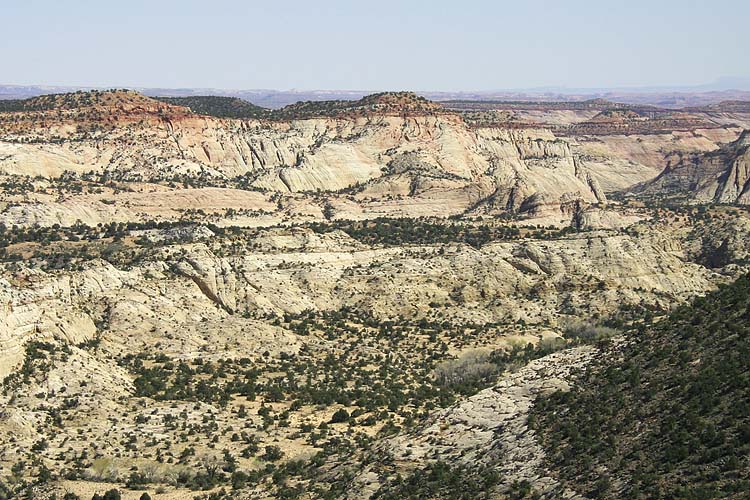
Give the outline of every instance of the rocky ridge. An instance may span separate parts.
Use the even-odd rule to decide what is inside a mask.
[[[750,204],[750,131],[744,131],[737,140],[709,153],[688,155],[680,158],[673,164],[668,165],[658,177],[634,190],[639,194],[670,197],[683,196],[699,202]]]
[[[463,212],[490,196],[501,199],[505,210],[538,209],[540,196],[552,208],[576,199],[588,203],[605,201],[604,192],[597,185],[595,167],[577,157],[567,144],[548,131],[489,129],[471,130],[460,118],[410,94],[385,94],[368,97],[344,109],[368,109],[366,115],[319,115],[285,121],[234,120],[195,115],[186,108],[165,104],[133,93],[111,92],[90,98],[79,97],[63,107],[61,116],[30,105],[27,111],[1,114],[0,166],[6,174],[57,178],[68,172],[122,182],[174,182],[227,187],[240,183],[250,189],[282,193],[355,191],[361,204],[363,199],[383,201],[403,197],[441,199],[451,214]]]

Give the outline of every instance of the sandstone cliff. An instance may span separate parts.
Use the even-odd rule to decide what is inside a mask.
[[[648,196],[682,196],[701,202],[750,204],[750,131],[744,131],[739,138],[715,151],[703,154],[695,154],[682,157],[674,164],[668,166],[656,179],[639,187],[635,192]]]
[[[394,103],[382,96],[368,105],[366,113],[325,116],[317,114],[305,119],[275,120],[235,120],[196,115],[186,109],[125,92],[114,92],[70,101],[62,110],[52,111],[45,107],[0,114],[0,171],[5,174],[57,178],[67,172],[93,175],[105,180],[131,182],[183,182],[201,186],[243,185],[251,189],[288,193],[303,192],[330,192],[365,188],[369,197],[430,195],[441,198],[451,191],[467,192],[461,201],[447,199],[447,205],[460,212],[491,196],[506,210],[538,210],[541,204],[553,208],[571,200],[604,201],[604,195],[585,162],[577,161],[568,144],[548,131],[468,128],[460,116],[418,102],[395,113]]]

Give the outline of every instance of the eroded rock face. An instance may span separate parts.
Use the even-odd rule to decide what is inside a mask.
[[[699,265],[685,262],[685,255],[679,242],[603,233],[546,242],[492,243],[479,250],[463,245],[454,246],[341,250],[334,246],[269,255],[251,254],[240,257],[217,257],[202,245],[193,246],[173,267],[178,273],[188,277],[216,303],[230,312],[299,312],[303,310],[336,310],[342,307],[361,307],[385,317],[423,315],[438,305],[453,311],[455,293],[468,285],[479,291],[475,299],[461,304],[454,312],[468,320],[489,321],[512,318],[535,322],[564,306],[604,312],[608,303],[638,302],[642,299],[659,301],[661,293],[682,298],[705,289],[712,279],[712,273]]]
[[[681,158],[674,164],[669,166],[654,180],[638,188],[636,192],[643,195],[678,196],[688,197],[699,202],[750,204],[750,131],[745,131],[737,140],[711,153],[689,155]]]
[[[45,341],[52,339],[58,339],[67,343],[76,344],[91,340],[96,334],[97,328],[91,316],[81,309],[82,304],[93,297],[123,286],[123,274],[108,263],[100,262],[92,265],[82,272],[70,275],[58,276],[50,276],[30,268],[13,275],[13,282],[5,280],[1,281],[3,308],[0,314],[0,377],[7,376],[24,361],[24,344],[31,340]]]
[[[541,210],[532,197],[544,197],[543,206],[553,207],[575,198],[588,202],[604,201],[604,194],[584,164],[575,160],[568,143],[546,130],[470,129],[457,114],[427,110],[419,113],[406,111],[401,114],[373,112],[363,116],[321,117],[287,121],[232,120],[193,115],[186,109],[160,103],[147,106],[149,99],[126,94],[115,104],[81,107],[82,116],[113,114],[105,126],[90,130],[65,113],[59,118],[43,110],[18,113],[25,121],[0,124],[0,169],[4,174],[59,177],[67,171],[82,174],[90,172],[115,180],[132,181],[189,177],[224,182],[242,177],[252,188],[286,193],[339,191],[357,186],[370,186],[367,196],[381,198],[394,195],[435,197],[444,200],[445,215],[466,210],[491,195],[502,200],[502,209]],[[57,220],[92,218],[86,210],[117,219],[116,209],[81,199],[78,205],[60,206],[56,209],[72,211],[67,217],[57,215]],[[55,215],[26,215],[24,219],[45,222]],[[452,199],[449,191],[466,191],[464,198]],[[19,213],[14,218],[24,221]]]
[[[337,218],[361,219],[373,215],[404,216],[448,216],[466,213],[487,214],[514,212],[537,218],[558,217],[557,223],[572,223],[570,206],[606,203],[608,194],[651,181],[670,162],[666,171],[647,189],[651,192],[693,191],[699,200],[747,202],[747,159],[740,141],[721,149],[719,144],[735,140],[745,115],[703,110],[698,114],[709,122],[704,128],[692,122],[688,130],[677,127],[648,132],[607,130],[589,134],[584,130],[566,129],[565,139],[554,135],[559,112],[584,113],[576,119],[590,119],[588,107],[571,111],[531,106],[538,122],[515,127],[508,124],[467,125],[461,115],[408,94],[385,94],[362,100],[362,112],[340,111],[304,113],[304,106],[284,119],[228,119],[197,115],[186,108],[160,102],[132,92],[107,92],[40,100],[23,111],[4,113],[0,120],[0,173],[58,178],[69,172],[133,184],[143,180],[200,187],[188,195],[202,211],[248,208],[265,211],[266,217],[237,218],[240,225],[271,225],[287,219],[322,218],[322,202],[309,194],[324,192]],[[78,220],[91,223],[159,218],[174,220],[189,202],[182,193],[160,192],[140,193],[140,186],[128,204],[107,192],[96,196],[72,194],[47,198],[34,194],[12,199],[1,219],[8,224],[70,225]],[[269,199],[278,193],[303,206],[297,211],[278,208],[289,204]],[[605,121],[623,118],[611,103],[591,107],[612,113]],[[221,193],[210,189],[239,187],[271,194],[241,192],[237,189]]]
[[[16,284],[5,283],[3,368],[6,374],[22,361],[24,342],[58,337],[76,344],[90,339],[104,328],[127,342],[147,342],[151,332],[200,327],[202,321],[227,321],[234,316],[333,311],[347,307],[370,311],[379,318],[424,317],[430,313],[479,324],[496,321],[555,322],[559,314],[609,314],[622,304],[649,303],[664,306],[712,287],[719,275],[689,261],[680,241],[662,237],[639,237],[601,232],[549,241],[530,241],[489,243],[479,250],[463,244],[373,248],[362,245],[339,231],[322,235],[306,230],[273,230],[257,241],[257,250],[219,257],[205,242],[169,246],[149,260],[129,270],[120,270],[105,262],[94,262],[83,271],[49,275],[40,271],[22,271]],[[184,348],[175,339],[174,352]]]

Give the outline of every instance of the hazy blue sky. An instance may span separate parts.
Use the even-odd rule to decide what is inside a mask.
[[[750,0],[630,0],[626,1],[582,0],[336,1],[267,0],[263,2],[232,0],[195,1],[121,0],[117,1],[1,0],[0,83],[70,85],[304,89],[488,90],[544,86],[599,87],[701,84],[725,75],[750,77]]]

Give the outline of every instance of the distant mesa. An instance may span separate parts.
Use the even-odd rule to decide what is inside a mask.
[[[147,111],[183,115],[188,111],[196,114],[222,118],[283,120],[325,117],[349,117],[376,114],[405,114],[420,115],[445,112],[443,106],[411,92],[386,92],[369,95],[357,100],[303,101],[274,110],[262,107],[240,98],[219,96],[161,97],[148,97],[134,90],[117,89],[102,91],[81,91],[69,93],[44,95],[25,99],[0,100],[0,112],[34,112],[62,110],[118,108],[123,111]]]
[[[62,137],[68,136],[72,128],[83,133],[94,133],[118,128],[125,125],[139,123],[144,125],[183,118],[192,114],[189,109],[156,100],[131,90],[121,89],[102,91],[97,90],[45,95],[22,100],[0,100],[0,124],[5,133],[16,134],[39,133],[43,135],[53,130]]]
[[[323,101],[306,101],[286,106],[274,112],[272,117],[282,119],[298,119],[303,118],[348,116],[376,114],[410,114],[423,115],[444,112],[443,106],[411,92],[384,92],[366,96],[358,100],[352,101],[343,100]]]
[[[135,91],[124,89],[114,89],[102,91],[98,90],[88,91],[80,91],[68,93],[43,95],[26,99],[0,100],[0,112],[21,112],[61,110],[70,110],[83,108],[125,106],[143,106],[150,107],[154,105],[154,100]]]

